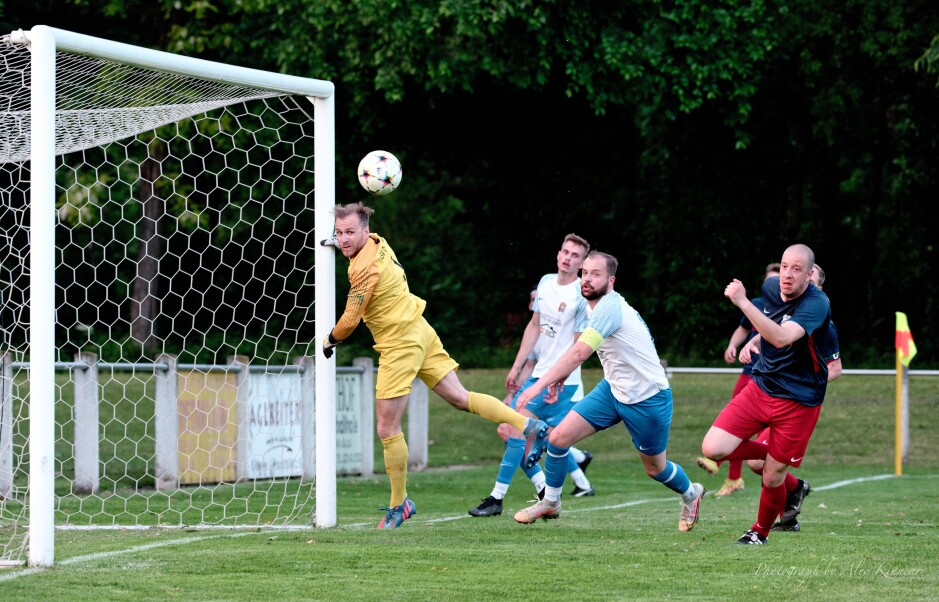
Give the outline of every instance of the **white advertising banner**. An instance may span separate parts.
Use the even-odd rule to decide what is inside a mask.
[[[336,375],[337,384],[336,389],[337,400],[336,413],[336,464],[337,474],[362,474],[361,404],[361,375],[354,373],[341,373]]]
[[[302,471],[301,415],[300,411],[301,389],[300,375],[295,373],[250,373],[245,383],[248,388],[249,427],[248,434],[249,461],[245,474],[248,478],[264,478],[300,476]]]
[[[301,427],[301,376],[296,373],[252,373],[248,375],[245,385],[248,389],[248,464],[244,477],[258,479],[299,476],[303,475]],[[338,474],[362,474],[361,416],[361,375],[356,373],[341,373],[336,375],[336,468]]]

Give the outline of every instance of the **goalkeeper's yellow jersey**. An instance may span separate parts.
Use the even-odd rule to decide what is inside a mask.
[[[425,301],[410,292],[404,270],[387,241],[371,232],[367,243],[351,261],[348,270],[350,288],[344,312],[333,331],[333,336],[340,341],[349,337],[363,318],[377,344],[392,341],[401,333],[407,331],[415,321],[420,318],[426,305]]]

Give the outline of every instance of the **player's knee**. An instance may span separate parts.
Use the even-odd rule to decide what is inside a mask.
[[[556,429],[551,429],[549,436],[549,442],[556,447],[563,448],[569,448],[572,444],[569,437],[566,437],[563,432]]]
[[[726,454],[715,443],[707,438],[706,437],[702,443],[701,451],[702,449],[702,455],[712,460],[717,461],[723,459]]]
[[[756,474],[762,474],[763,472],[764,461],[760,460],[749,460],[747,463],[749,469]]]
[[[497,429],[497,433],[504,443],[511,437],[512,433],[511,431],[516,429],[510,425],[501,422]]]

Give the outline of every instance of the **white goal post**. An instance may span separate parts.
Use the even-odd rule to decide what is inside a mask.
[[[28,378],[6,368],[1,376],[14,389],[12,420],[29,416],[28,438],[28,486],[15,485],[0,494],[0,562],[27,547],[29,565],[53,566],[55,524],[63,514],[91,524],[146,523],[129,515],[130,500],[101,520],[89,510],[129,491],[163,521],[191,524],[192,517],[167,510],[181,500],[149,488],[156,476],[142,476],[129,466],[137,459],[152,474],[153,418],[147,414],[154,404],[153,381],[139,365],[148,360],[158,367],[166,354],[195,366],[191,371],[205,381],[209,372],[200,362],[218,363],[216,342],[231,356],[253,355],[250,364],[275,372],[301,356],[315,367],[315,399],[315,426],[315,518],[305,517],[319,528],[336,525],[335,362],[309,361],[335,318],[334,249],[314,243],[332,233],[335,192],[334,85],[330,82],[232,66],[113,42],[39,25],[4,37],[0,127],[8,132],[0,142],[0,204],[7,203],[1,236],[11,250],[24,240],[16,227],[28,233],[28,265],[16,266],[26,253],[1,258],[0,293],[16,323],[9,325],[13,365],[28,365]],[[128,366],[131,376],[97,387],[106,404],[130,406],[128,417],[114,409],[111,424],[101,424],[101,443],[113,448],[126,444],[127,421],[140,420],[146,441],[132,443],[132,458],[114,457],[122,467],[107,495],[86,504],[72,480],[62,481],[66,463],[56,456],[70,429],[79,430],[76,406],[62,419],[64,387],[58,366],[68,354],[88,351],[89,345],[102,361]],[[230,501],[206,522],[217,524],[277,524],[282,511],[255,511],[257,484],[250,490],[226,489]],[[146,199],[158,197],[171,228],[147,233]],[[295,490],[266,488],[264,494],[287,499],[301,497]],[[28,510],[28,533],[23,535],[16,503]],[[219,492],[196,477],[198,485],[215,504]],[[28,197],[28,220],[15,209],[19,196]],[[199,492],[184,497],[186,508],[195,508]],[[28,108],[18,104],[26,89],[32,97]],[[61,496],[71,497],[78,510],[71,513]],[[239,473],[239,483],[265,481]],[[162,246],[152,254],[144,248],[152,241]],[[30,64],[20,72],[16,65],[26,55]],[[123,434],[107,435],[117,422]],[[16,391],[25,391],[18,410]],[[0,489],[5,464],[0,456]],[[18,328],[26,340],[17,347]]]

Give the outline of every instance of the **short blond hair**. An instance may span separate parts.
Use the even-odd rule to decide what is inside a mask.
[[[562,243],[562,245],[567,242],[572,242],[585,248],[584,255],[586,256],[590,251],[590,244],[582,237],[573,233],[567,234]]]
[[[344,204],[337,204],[334,208],[334,215],[336,219],[341,219],[353,215],[358,215],[360,223],[363,228],[368,228],[370,216],[374,213],[374,209],[366,206],[360,202]]]

